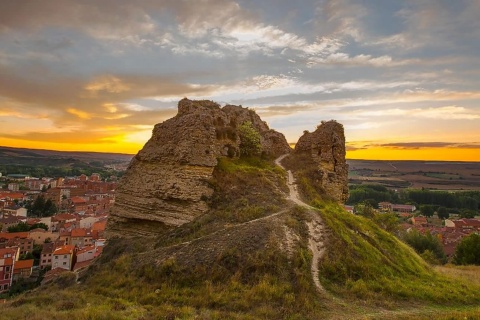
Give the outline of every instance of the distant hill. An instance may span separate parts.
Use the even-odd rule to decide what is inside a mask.
[[[74,161],[78,161],[87,163],[98,162],[104,165],[128,162],[132,159],[133,155],[117,153],[86,152],[74,151],[59,151],[38,149],[16,148],[0,146],[0,164],[7,165],[55,165],[57,166],[68,165]]]

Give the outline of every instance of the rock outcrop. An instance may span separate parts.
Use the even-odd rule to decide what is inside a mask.
[[[222,108],[216,103],[209,101],[192,101],[184,98],[178,104],[178,112],[176,116],[155,126],[151,138],[140,152],[133,158],[125,175],[117,188],[116,201],[108,222],[107,233],[108,238],[115,236],[146,235],[158,233],[163,229],[184,224],[205,213],[209,209],[205,201],[214,193],[208,182],[220,157],[236,157],[240,155],[241,139],[237,128],[248,121],[260,135],[261,152],[274,157],[292,151],[283,135],[269,128],[254,111],[238,106],[228,105]]]
[[[333,121],[324,122],[313,132],[305,132],[298,141],[295,147],[295,153],[311,155],[312,159],[318,166],[321,178],[320,184],[329,196],[338,201],[344,203],[348,198],[348,166],[345,160],[345,142],[344,129],[342,125],[332,120]]]

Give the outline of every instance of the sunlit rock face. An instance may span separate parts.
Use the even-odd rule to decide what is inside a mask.
[[[237,128],[245,122],[250,122],[261,137],[261,150],[264,155],[275,156],[291,152],[291,150],[283,134],[270,129],[266,123],[252,110],[238,106],[228,105],[222,108],[218,104],[211,101],[195,101],[184,99],[178,103],[178,112],[176,116],[154,127],[152,136],[142,149],[132,160],[117,189],[116,200],[109,219],[107,229],[107,237],[121,236],[148,235],[159,233],[166,229],[178,226],[191,221],[208,211],[207,199],[214,193],[208,182],[220,157],[237,157],[240,153],[240,138]]]
[[[324,122],[317,127],[316,131],[312,132],[306,132],[300,138],[295,147],[295,153],[302,153],[311,155],[314,162],[318,164],[318,169],[322,178],[319,182],[322,187],[328,195],[337,201],[344,203],[348,198],[348,166],[345,159],[346,152],[345,147],[345,138],[343,125],[332,120],[333,121]]]

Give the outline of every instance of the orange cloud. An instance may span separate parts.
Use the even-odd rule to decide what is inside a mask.
[[[67,111],[69,113],[78,117],[78,118],[86,120],[91,119],[92,116],[86,112],[73,108],[68,108]]]

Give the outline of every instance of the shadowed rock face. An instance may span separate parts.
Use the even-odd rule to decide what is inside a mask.
[[[348,198],[348,166],[345,160],[345,142],[344,129],[342,125],[332,120],[333,121],[323,122],[313,133],[307,132],[300,138],[295,147],[295,153],[305,153],[311,155],[314,162],[318,164],[318,168],[322,177],[320,183],[323,189],[327,191],[328,195],[340,202],[344,203]]]
[[[184,98],[178,104],[178,112],[176,116],[155,126],[151,138],[140,152],[133,158],[125,175],[117,188],[116,201],[108,222],[107,236],[151,235],[173,226],[178,226],[193,220],[207,211],[208,207],[205,201],[212,195],[213,190],[208,183],[219,157],[235,157],[240,155],[240,138],[237,128],[248,120],[261,135],[261,152],[275,157],[292,151],[282,134],[270,129],[254,111],[238,106],[228,105],[222,108],[216,103],[209,101],[192,101]]]

